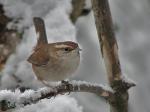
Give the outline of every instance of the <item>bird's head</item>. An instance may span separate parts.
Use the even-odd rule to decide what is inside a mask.
[[[50,44],[49,44],[51,49],[50,50],[50,55],[51,55],[63,58],[64,59],[69,58],[73,58],[80,55],[80,52],[79,51],[81,50],[78,45],[77,43],[70,41],[66,41],[64,42],[58,42]]]

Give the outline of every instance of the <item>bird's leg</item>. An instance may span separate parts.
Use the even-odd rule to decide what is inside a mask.
[[[68,85],[70,83],[68,81],[64,80],[62,80],[61,83],[65,85]]]
[[[72,90],[73,87],[72,86],[69,82],[69,81],[62,80],[61,82],[65,87],[66,89],[71,90]],[[70,93],[69,91],[68,96]]]

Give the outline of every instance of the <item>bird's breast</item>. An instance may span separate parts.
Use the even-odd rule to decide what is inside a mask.
[[[78,58],[80,57],[77,57],[72,60],[62,60],[56,61],[52,63],[53,62],[49,62],[47,65],[41,66],[34,66],[33,64],[33,70],[35,74],[39,80],[54,81],[60,81],[70,77],[76,70],[79,64],[80,59]]]

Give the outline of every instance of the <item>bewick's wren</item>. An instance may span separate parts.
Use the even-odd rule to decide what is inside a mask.
[[[43,82],[46,81],[60,81],[65,79],[71,76],[76,70],[79,64],[80,60],[80,55],[79,51],[80,49],[77,43],[70,41],[61,42],[51,43],[48,44],[46,36],[45,28],[44,23],[40,18],[34,18],[34,23],[36,31],[37,33],[38,31],[39,37],[38,42],[33,53],[32,53],[28,59],[28,63],[29,61],[32,65],[33,70],[38,79]]]

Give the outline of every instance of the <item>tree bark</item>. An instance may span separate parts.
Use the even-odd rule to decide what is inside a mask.
[[[99,40],[101,47],[101,52],[104,59],[105,66],[107,71],[108,80],[110,85],[115,92],[114,95],[110,101],[109,100],[110,106],[110,111],[113,112],[128,112],[128,91],[127,91],[131,86],[135,86],[135,84],[127,82],[124,80],[123,79],[120,63],[118,55],[118,47],[117,42],[115,36],[112,19],[110,10],[108,2],[108,0],[92,0],[92,7],[94,12],[95,22],[97,30]]]

